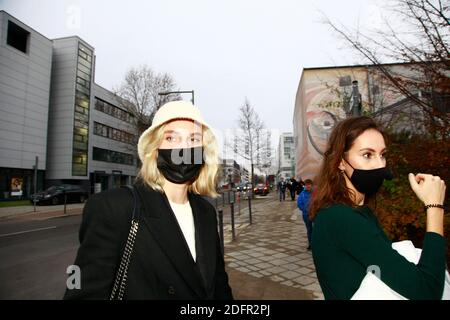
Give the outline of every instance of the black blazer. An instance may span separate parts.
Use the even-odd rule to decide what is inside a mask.
[[[142,184],[135,184],[142,203],[141,219],[128,272],[128,276],[124,299],[232,299],[232,293],[228,283],[228,277],[226,273],[217,230],[216,212],[213,206],[199,195],[189,192],[188,196],[194,219],[197,262],[194,261],[171,207],[165,194],[154,190]],[[80,245],[74,265],[80,266],[81,280],[81,289],[66,290],[64,299],[108,299],[110,295],[131,224],[131,216],[133,205],[133,198],[131,192],[125,188],[118,188],[93,195],[86,203],[83,213],[83,218],[79,233]]]

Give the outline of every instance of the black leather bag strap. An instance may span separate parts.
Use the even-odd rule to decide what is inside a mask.
[[[133,186],[125,185],[126,186],[122,186],[122,188],[127,188],[132,193],[133,197],[133,203],[132,220],[139,220],[140,218],[141,210],[141,206],[140,197],[137,192],[136,188],[133,184]]]
[[[125,247],[115,279],[112,291],[110,296],[110,300],[122,300],[125,292],[127,277],[128,269],[137,233],[139,227],[139,223],[141,212],[141,205],[139,196],[136,190],[135,186],[123,186],[129,189],[132,193],[133,197],[133,207],[131,225],[127,240]]]

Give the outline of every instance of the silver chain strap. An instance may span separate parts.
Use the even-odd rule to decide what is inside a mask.
[[[118,291],[117,296],[117,300],[123,300],[126,285],[128,269],[136,237],[139,226],[139,220],[132,220],[131,226],[124,251],[115,280],[113,288],[111,293],[110,300],[114,300],[117,291]]]

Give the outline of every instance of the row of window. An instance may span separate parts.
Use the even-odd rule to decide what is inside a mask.
[[[94,147],[93,150],[93,160],[100,161],[122,164],[130,165],[134,165],[134,159],[133,155],[125,153],[110,150]]]
[[[74,120],[73,150],[72,165],[72,176],[86,176],[87,172],[88,162],[87,164],[88,142],[89,112],[90,91],[92,63],[92,52],[86,47],[79,42],[78,53],[78,60],[76,80]]]
[[[291,154],[291,153],[293,150],[293,148],[285,146],[283,151],[284,151],[285,156],[287,154]]]
[[[136,143],[135,139],[135,135],[132,134],[109,126],[96,122],[94,122],[94,134],[101,136],[118,141],[134,145]]]
[[[107,102],[96,97],[95,98],[95,109],[99,111],[103,112],[121,120],[130,123],[134,123],[134,116],[130,113],[111,104]]]
[[[78,56],[90,62],[92,61],[92,55],[89,49],[88,48],[81,44],[79,46],[78,52]]]

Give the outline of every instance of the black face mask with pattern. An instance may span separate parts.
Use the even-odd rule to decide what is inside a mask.
[[[384,179],[389,180],[393,179],[393,175],[391,171],[385,167],[374,169],[369,170],[355,169],[348,161],[344,159],[354,170],[352,176],[350,177],[344,172],[344,173],[350,180],[354,186],[359,192],[368,196],[375,194],[379,189],[383,183]]]
[[[158,149],[157,167],[168,181],[178,184],[190,183],[196,180],[204,163],[203,158],[203,147],[194,147],[192,148],[168,149]]]

